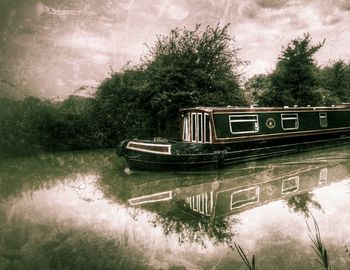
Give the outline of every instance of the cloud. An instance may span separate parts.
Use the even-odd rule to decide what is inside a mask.
[[[257,5],[263,8],[279,9],[286,6],[288,4],[288,0],[256,0]]]
[[[240,6],[238,10],[238,11],[240,15],[241,16],[248,19],[254,19],[258,16],[259,12],[259,9],[256,3],[254,2],[246,1],[248,2],[243,2]]]
[[[314,11],[314,13],[317,13],[323,25],[334,25],[344,21],[348,16],[349,18],[349,14],[345,8],[344,10],[344,4],[340,1],[332,0],[334,1],[325,1],[317,0],[319,1],[315,1],[310,5],[309,5]],[[349,4],[350,6],[350,1]]]
[[[334,1],[335,3],[341,10],[350,11],[350,1],[348,0],[337,0],[339,1]]]
[[[178,20],[183,20],[187,17],[189,12],[184,8],[179,6],[174,5],[170,5],[172,6],[169,6],[167,14],[169,15],[171,19]]]
[[[333,15],[329,15],[324,18],[323,23],[326,25],[333,25],[338,23],[342,21],[342,17],[340,17],[337,15],[331,14]]]

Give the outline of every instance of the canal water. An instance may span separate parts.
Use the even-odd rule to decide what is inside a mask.
[[[254,255],[256,269],[323,269],[321,265],[325,259],[333,269],[350,269],[350,146],[340,146],[322,150],[239,164],[221,170],[189,172],[124,172],[124,161],[110,151],[76,152],[47,154],[31,157],[0,160],[0,269],[195,269],[249,269],[243,259],[245,255],[250,264]],[[324,248],[327,252],[328,259],[317,254],[317,248]],[[318,244],[313,243],[313,239],[319,239]]]

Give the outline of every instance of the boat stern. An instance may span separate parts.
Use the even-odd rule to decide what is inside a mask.
[[[121,157],[122,156],[124,156],[124,152],[127,144],[128,144],[129,140],[125,140],[121,142],[120,142],[116,149],[116,151],[117,155]]]
[[[203,144],[194,144],[192,143],[155,138],[154,140],[130,140],[122,143],[120,151],[125,158],[128,167],[132,170],[176,170],[181,169],[185,170],[188,169],[215,167],[218,165],[218,154],[207,149],[211,145]]]
[[[166,141],[152,140],[126,140],[121,143],[117,152],[122,156],[124,156],[128,167],[131,169],[147,169],[156,170],[160,167],[163,162],[170,162],[174,157],[172,153],[173,149],[174,143]]]

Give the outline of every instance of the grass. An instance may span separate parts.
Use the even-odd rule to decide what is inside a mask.
[[[311,229],[307,221],[306,222],[309,232],[309,236],[312,242],[313,243],[312,248],[317,255],[318,258],[316,260],[323,268],[324,269],[331,270],[331,267],[329,261],[329,255],[327,250],[325,246],[322,242],[319,228],[317,222],[313,216],[311,214],[311,216],[313,220],[314,229],[314,233]]]
[[[321,265],[323,269],[330,270],[332,269],[329,260],[329,255],[327,250],[325,246],[322,241],[319,227],[316,220],[312,214],[311,215],[314,229],[312,230],[310,225],[309,224],[306,219],[306,224],[309,231],[309,236],[312,242],[312,248],[316,254],[317,256],[316,261]],[[236,249],[239,255],[248,269],[251,270],[256,270],[256,265],[255,257],[253,254],[251,262],[249,260],[243,250],[238,244],[234,243]]]
[[[255,261],[255,256],[253,255],[251,263],[249,261],[246,255],[240,246],[235,243],[233,244],[235,245],[237,252],[238,250],[239,255],[249,270],[256,270]]]

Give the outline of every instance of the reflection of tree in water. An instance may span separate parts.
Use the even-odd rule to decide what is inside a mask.
[[[132,218],[137,219],[145,210],[154,213],[149,221],[154,225],[162,228],[165,235],[168,236],[174,234],[178,236],[179,243],[198,243],[204,246],[207,239],[214,244],[231,244],[234,234],[231,229],[232,224],[237,222],[237,220],[221,217],[212,218],[193,211],[184,201],[179,201],[173,200],[165,202],[156,202],[149,204],[145,204],[140,207],[133,207],[127,206],[128,212]],[[130,181],[129,177],[115,174],[113,176],[105,172],[100,176],[101,189],[106,197],[115,202],[125,204],[132,195],[134,188],[138,186],[134,181]],[[165,182],[160,185],[165,185]]]
[[[235,235],[231,226],[239,221],[237,219],[225,217],[218,217],[212,218],[209,216],[205,216],[193,211],[182,201],[172,201],[170,207],[167,207],[167,212],[160,210],[151,221],[155,226],[162,226],[165,235],[176,234],[180,243],[198,243],[205,246],[205,241],[207,240],[211,241],[213,245],[226,244],[230,246]]]
[[[305,192],[307,193],[300,194],[290,197],[287,201],[287,205],[293,212],[302,214],[306,217],[310,217],[311,212],[310,209],[312,207],[316,208],[318,210],[322,210],[321,204],[314,199],[313,200],[314,194],[310,192]]]
[[[8,159],[0,159],[0,201],[4,201],[12,197],[20,196],[22,192],[26,193],[42,189],[49,188],[59,183],[65,183],[66,179],[74,179],[79,176],[90,175],[99,175],[101,171],[112,166],[117,161],[113,152],[104,150],[105,151],[76,152],[69,152],[47,153],[28,157]]]
[[[154,226],[158,226],[162,228],[165,235],[169,235],[173,234],[177,235],[180,243],[199,243],[204,246],[206,240],[210,240],[213,244],[231,244],[234,234],[230,227],[238,221],[231,218],[219,217],[212,218],[195,212],[186,205],[184,201],[173,201],[164,202],[157,202],[150,204],[146,204],[141,207],[132,208],[127,205],[127,210],[131,217],[135,219],[146,210],[154,213],[150,221]],[[120,168],[112,168],[103,170],[100,175],[99,187],[103,192],[105,197],[115,202],[123,204],[127,204],[128,199],[132,197],[133,191],[143,187],[147,187],[147,183],[158,183],[160,188],[171,189],[173,185],[177,186],[181,184],[176,180],[172,182],[167,181],[166,174],[162,180],[162,174],[152,174],[147,178],[147,172],[139,176],[133,176],[125,175]],[[154,184],[152,189],[155,193],[158,186]]]
[[[147,264],[147,260],[142,254],[142,249],[131,245],[124,239],[93,231],[88,228],[66,226],[55,222],[48,224],[37,224],[13,218],[9,223],[3,225],[0,232],[0,259],[7,267],[1,269],[25,269],[29,270],[44,269],[73,269],[77,270],[102,269],[148,269]]]

